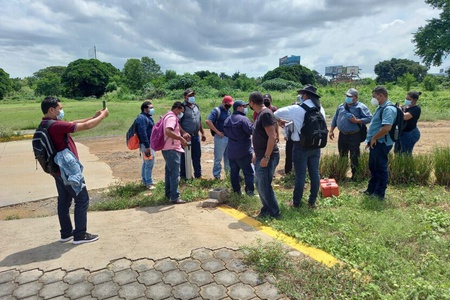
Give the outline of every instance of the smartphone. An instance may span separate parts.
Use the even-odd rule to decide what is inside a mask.
[[[103,110],[106,109],[106,101],[105,100],[101,101],[103,102]]]

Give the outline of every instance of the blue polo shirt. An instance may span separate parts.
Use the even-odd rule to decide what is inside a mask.
[[[370,141],[374,135],[376,135],[383,125],[392,125],[395,120],[397,115],[397,111],[392,102],[388,99],[383,105],[379,105],[376,110],[374,114],[370,125],[367,133],[367,137],[365,141],[366,143],[370,143]],[[387,147],[393,145],[393,141],[390,136],[388,131],[387,135],[382,137],[377,140],[378,143],[386,143]],[[383,107],[387,107],[383,110],[382,119],[380,117],[381,111]]]

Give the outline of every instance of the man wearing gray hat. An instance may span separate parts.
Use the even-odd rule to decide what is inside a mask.
[[[360,150],[360,143],[365,140],[366,124],[371,123],[372,115],[366,105],[358,101],[358,90],[351,88],[345,93],[346,97],[343,103],[338,106],[332,121],[329,136],[332,141],[335,138],[334,131],[337,126],[339,131],[338,146],[338,150],[341,157],[347,157],[350,152],[350,156],[352,175],[351,180],[355,180],[356,173],[359,162]]]

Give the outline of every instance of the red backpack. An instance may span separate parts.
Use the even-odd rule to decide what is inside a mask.
[[[163,149],[166,141],[169,138],[165,138],[165,132],[164,121],[166,117],[170,112],[168,112],[158,120],[153,127],[150,139],[150,146],[153,150],[158,151]],[[178,119],[177,117],[177,121],[174,130],[178,125]]]

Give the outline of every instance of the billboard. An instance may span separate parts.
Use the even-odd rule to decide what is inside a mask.
[[[342,72],[343,66],[341,65],[339,66],[330,66],[325,68],[325,76],[334,76],[332,77],[342,74]]]
[[[333,66],[325,67],[325,76],[337,77],[346,76],[350,76],[350,77],[359,75],[359,67],[357,66],[347,66],[345,67],[341,65],[339,66]]]
[[[286,56],[283,57],[279,59],[279,66],[289,66],[300,65],[301,56],[297,56],[291,55],[290,57]]]

